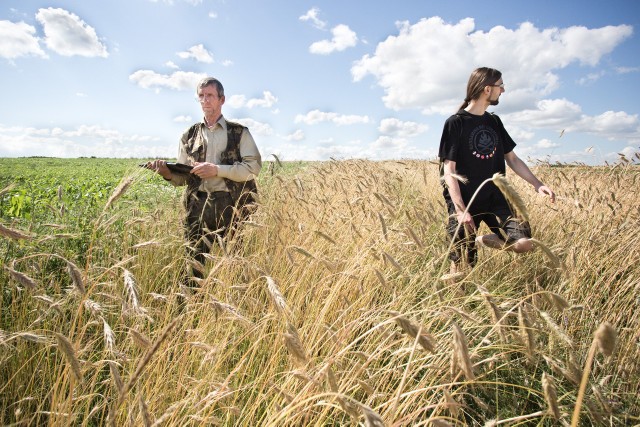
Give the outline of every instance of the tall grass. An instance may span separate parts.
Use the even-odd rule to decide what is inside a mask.
[[[525,255],[483,249],[478,267],[453,282],[440,279],[448,266],[444,208],[436,164],[420,161],[376,162],[355,160],[320,163],[285,171],[280,163],[270,164],[260,178],[260,207],[235,241],[213,246],[200,289],[188,294],[181,287],[184,258],[180,196],[156,178],[139,171],[128,174],[90,223],[86,253],[59,254],[48,236],[5,224],[0,239],[5,267],[1,272],[0,369],[0,423],[12,425],[181,425],[312,426],[364,424],[368,426],[569,424],[574,416],[585,424],[620,425],[640,423],[640,362],[638,357],[640,309],[640,212],[635,191],[639,168],[629,163],[599,168],[537,166],[536,174],[560,195],[557,205],[549,205],[518,180],[508,178],[528,209],[536,240],[546,249]],[[606,321],[616,339],[605,341],[593,335]]]

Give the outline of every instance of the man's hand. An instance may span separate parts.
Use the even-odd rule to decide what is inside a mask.
[[[164,177],[165,179],[170,180],[172,176],[171,172],[167,166],[165,160],[157,159],[146,164],[146,168],[153,170],[157,173]]]
[[[472,217],[469,213],[470,212],[466,212],[462,211],[464,212],[457,212],[456,215],[459,224],[463,225],[468,232],[472,232],[475,233],[476,231],[476,226],[474,221]]]
[[[218,175],[219,167],[213,163],[205,162],[196,162],[193,169],[192,169],[191,173],[194,174],[203,179],[210,178],[214,177]]]
[[[544,195],[549,196],[552,203],[555,203],[556,196],[555,194],[551,189],[544,185],[542,185],[537,188],[537,192]]]

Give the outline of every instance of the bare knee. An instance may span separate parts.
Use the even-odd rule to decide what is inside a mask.
[[[523,253],[532,251],[535,247],[531,239],[527,238],[522,238],[518,240],[512,245],[511,245],[509,249],[517,253]]]

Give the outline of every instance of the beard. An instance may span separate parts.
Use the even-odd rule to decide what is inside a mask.
[[[497,98],[494,100],[490,100],[489,103],[491,106],[497,106],[499,103],[499,97],[495,97]]]

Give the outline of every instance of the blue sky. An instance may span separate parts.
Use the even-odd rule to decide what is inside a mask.
[[[635,0],[589,1],[514,1],[348,0],[179,0],[43,1],[3,0],[0,17],[0,157],[39,156],[66,157],[175,157],[181,131],[203,116],[194,95],[196,82],[206,74],[220,78],[226,89],[225,117],[248,125],[265,159],[274,153],[284,160],[436,158],[443,122],[463,100],[468,76],[478,65],[501,69],[507,89],[495,109],[518,145],[516,151],[523,159],[595,164],[616,161],[621,153],[631,157],[640,151],[640,108],[636,102],[640,89],[640,2]]]

